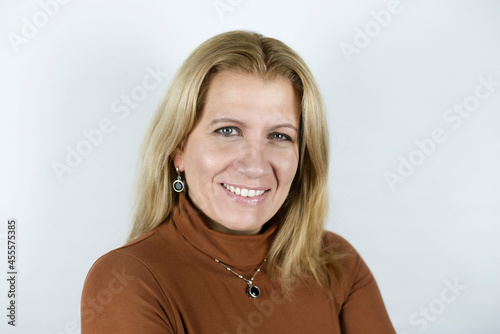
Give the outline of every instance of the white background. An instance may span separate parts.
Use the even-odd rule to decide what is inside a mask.
[[[6,326],[7,284],[2,278],[0,286],[0,333],[79,333],[79,301],[84,278],[92,263],[102,254],[124,243],[131,221],[132,189],[138,148],[150,119],[178,66],[197,45],[217,33],[237,29],[252,30],[281,40],[296,50],[309,65],[318,82],[326,102],[331,132],[331,209],[327,227],[345,237],[359,250],[377,279],[391,318],[398,333],[499,333],[500,283],[500,153],[500,89],[499,84],[456,129],[442,118],[454,104],[473,103],[480,76],[500,83],[500,2],[492,0],[401,0],[384,28],[377,24],[372,12],[387,9],[389,1],[251,1],[247,0],[139,1],[74,1],[59,5],[56,13],[45,21],[39,1],[0,1],[0,188],[1,278],[6,274],[6,219],[18,218],[18,294],[18,327]],[[69,146],[70,150],[86,139],[82,131],[96,129],[104,118],[111,120],[113,128],[72,171],[62,175],[60,181],[53,169],[54,161],[64,165]],[[149,67],[167,73],[156,87],[125,116],[114,112],[112,105],[124,106],[120,96],[138,92]],[[391,189],[384,173],[397,173],[401,160],[413,158],[419,165]],[[414,141],[427,141],[438,127],[446,138],[425,156]],[[40,25],[25,39],[27,21]],[[371,36],[364,46],[358,32],[367,29]],[[341,50],[348,44],[358,50],[349,56]],[[450,290],[447,284],[459,284],[457,291]]]

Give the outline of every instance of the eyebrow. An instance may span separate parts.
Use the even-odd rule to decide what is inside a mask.
[[[232,118],[226,117],[223,117],[215,119],[209,123],[208,127],[210,127],[220,123],[234,123],[238,124],[242,126],[246,124],[245,123],[241,121]],[[294,130],[299,134],[299,130],[293,125],[289,123],[283,123],[272,126],[271,129],[272,130],[283,127],[290,128]]]

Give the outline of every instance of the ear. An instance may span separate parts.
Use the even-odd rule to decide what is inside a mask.
[[[183,159],[183,155],[184,153],[182,149],[178,148],[177,147],[172,155],[172,159],[175,167],[179,169],[179,172],[183,172],[184,170]]]

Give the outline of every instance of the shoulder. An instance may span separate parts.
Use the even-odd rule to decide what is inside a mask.
[[[90,269],[87,276],[86,284],[96,281],[102,284],[99,280],[106,277],[112,277],[117,272],[126,272],[131,274],[124,276],[129,277],[139,275],[141,279],[154,278],[156,269],[158,265],[159,258],[164,261],[168,250],[164,240],[159,235],[157,228],[135,239],[120,247],[110,251],[96,260]]]
[[[89,277],[101,277],[107,274],[109,275],[109,268],[113,268],[113,269],[125,267],[137,270],[141,269],[146,269],[147,267],[145,256],[147,257],[147,249],[151,248],[155,242],[155,231],[152,231],[130,242],[125,245],[110,251],[97,259],[94,263],[89,271],[87,281]]]
[[[134,286],[141,285],[141,282],[154,280],[154,275],[144,256],[143,248],[149,244],[154,236],[155,232],[149,232],[143,236],[123,246],[106,253],[96,260],[90,269],[85,280],[84,287],[84,294],[91,295],[106,294],[109,290],[113,295],[113,291],[122,291],[125,287],[129,290]]]
[[[374,278],[370,270],[362,257],[352,244],[343,237],[331,231],[325,231],[323,235],[323,244],[325,249],[327,249],[332,253],[341,274],[343,284],[342,284],[347,293],[364,285],[374,283]]]
[[[151,254],[158,242],[155,237],[156,232],[152,231],[126,245],[111,251],[97,259],[89,271],[85,280],[82,295],[81,305],[82,329],[89,332],[103,331],[108,328],[120,328],[128,326],[127,330],[135,327],[126,320],[130,318],[138,319],[154,314],[155,321],[150,317],[141,324],[142,328],[152,328],[161,323],[169,323],[168,319],[171,314],[169,303],[155,273]],[[130,333],[124,329],[123,333]]]
[[[330,250],[336,257],[336,264],[340,266],[341,278],[339,284],[334,285],[334,296],[341,307],[340,320],[343,332],[350,333],[395,333],[394,329],[389,318],[381,295],[375,279],[367,265],[356,249],[344,238],[333,232],[325,231],[323,237],[323,241],[325,248]]]
[[[342,259],[342,263],[346,266],[351,267],[358,267],[362,264],[366,266],[361,256],[354,246],[347,240],[343,237],[336,233],[329,231],[325,230],[323,236],[323,243],[324,247],[330,250],[330,251],[339,255],[338,258]]]
[[[323,233],[323,247],[328,249],[333,252],[339,254],[343,254],[342,258],[354,260],[355,259],[361,259],[361,257],[356,249],[352,244],[343,237],[336,233],[329,231],[325,230]]]
[[[323,240],[324,244],[339,250],[350,251],[355,251],[354,247],[344,238],[338,234],[327,230],[326,229],[323,233]]]

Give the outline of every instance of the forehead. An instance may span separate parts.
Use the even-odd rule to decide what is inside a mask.
[[[236,115],[249,118],[256,116],[274,119],[287,120],[298,126],[300,119],[300,96],[290,81],[281,77],[271,80],[266,80],[260,76],[245,73],[229,71],[223,71],[214,75],[209,86],[203,109],[203,114],[210,117]]]

